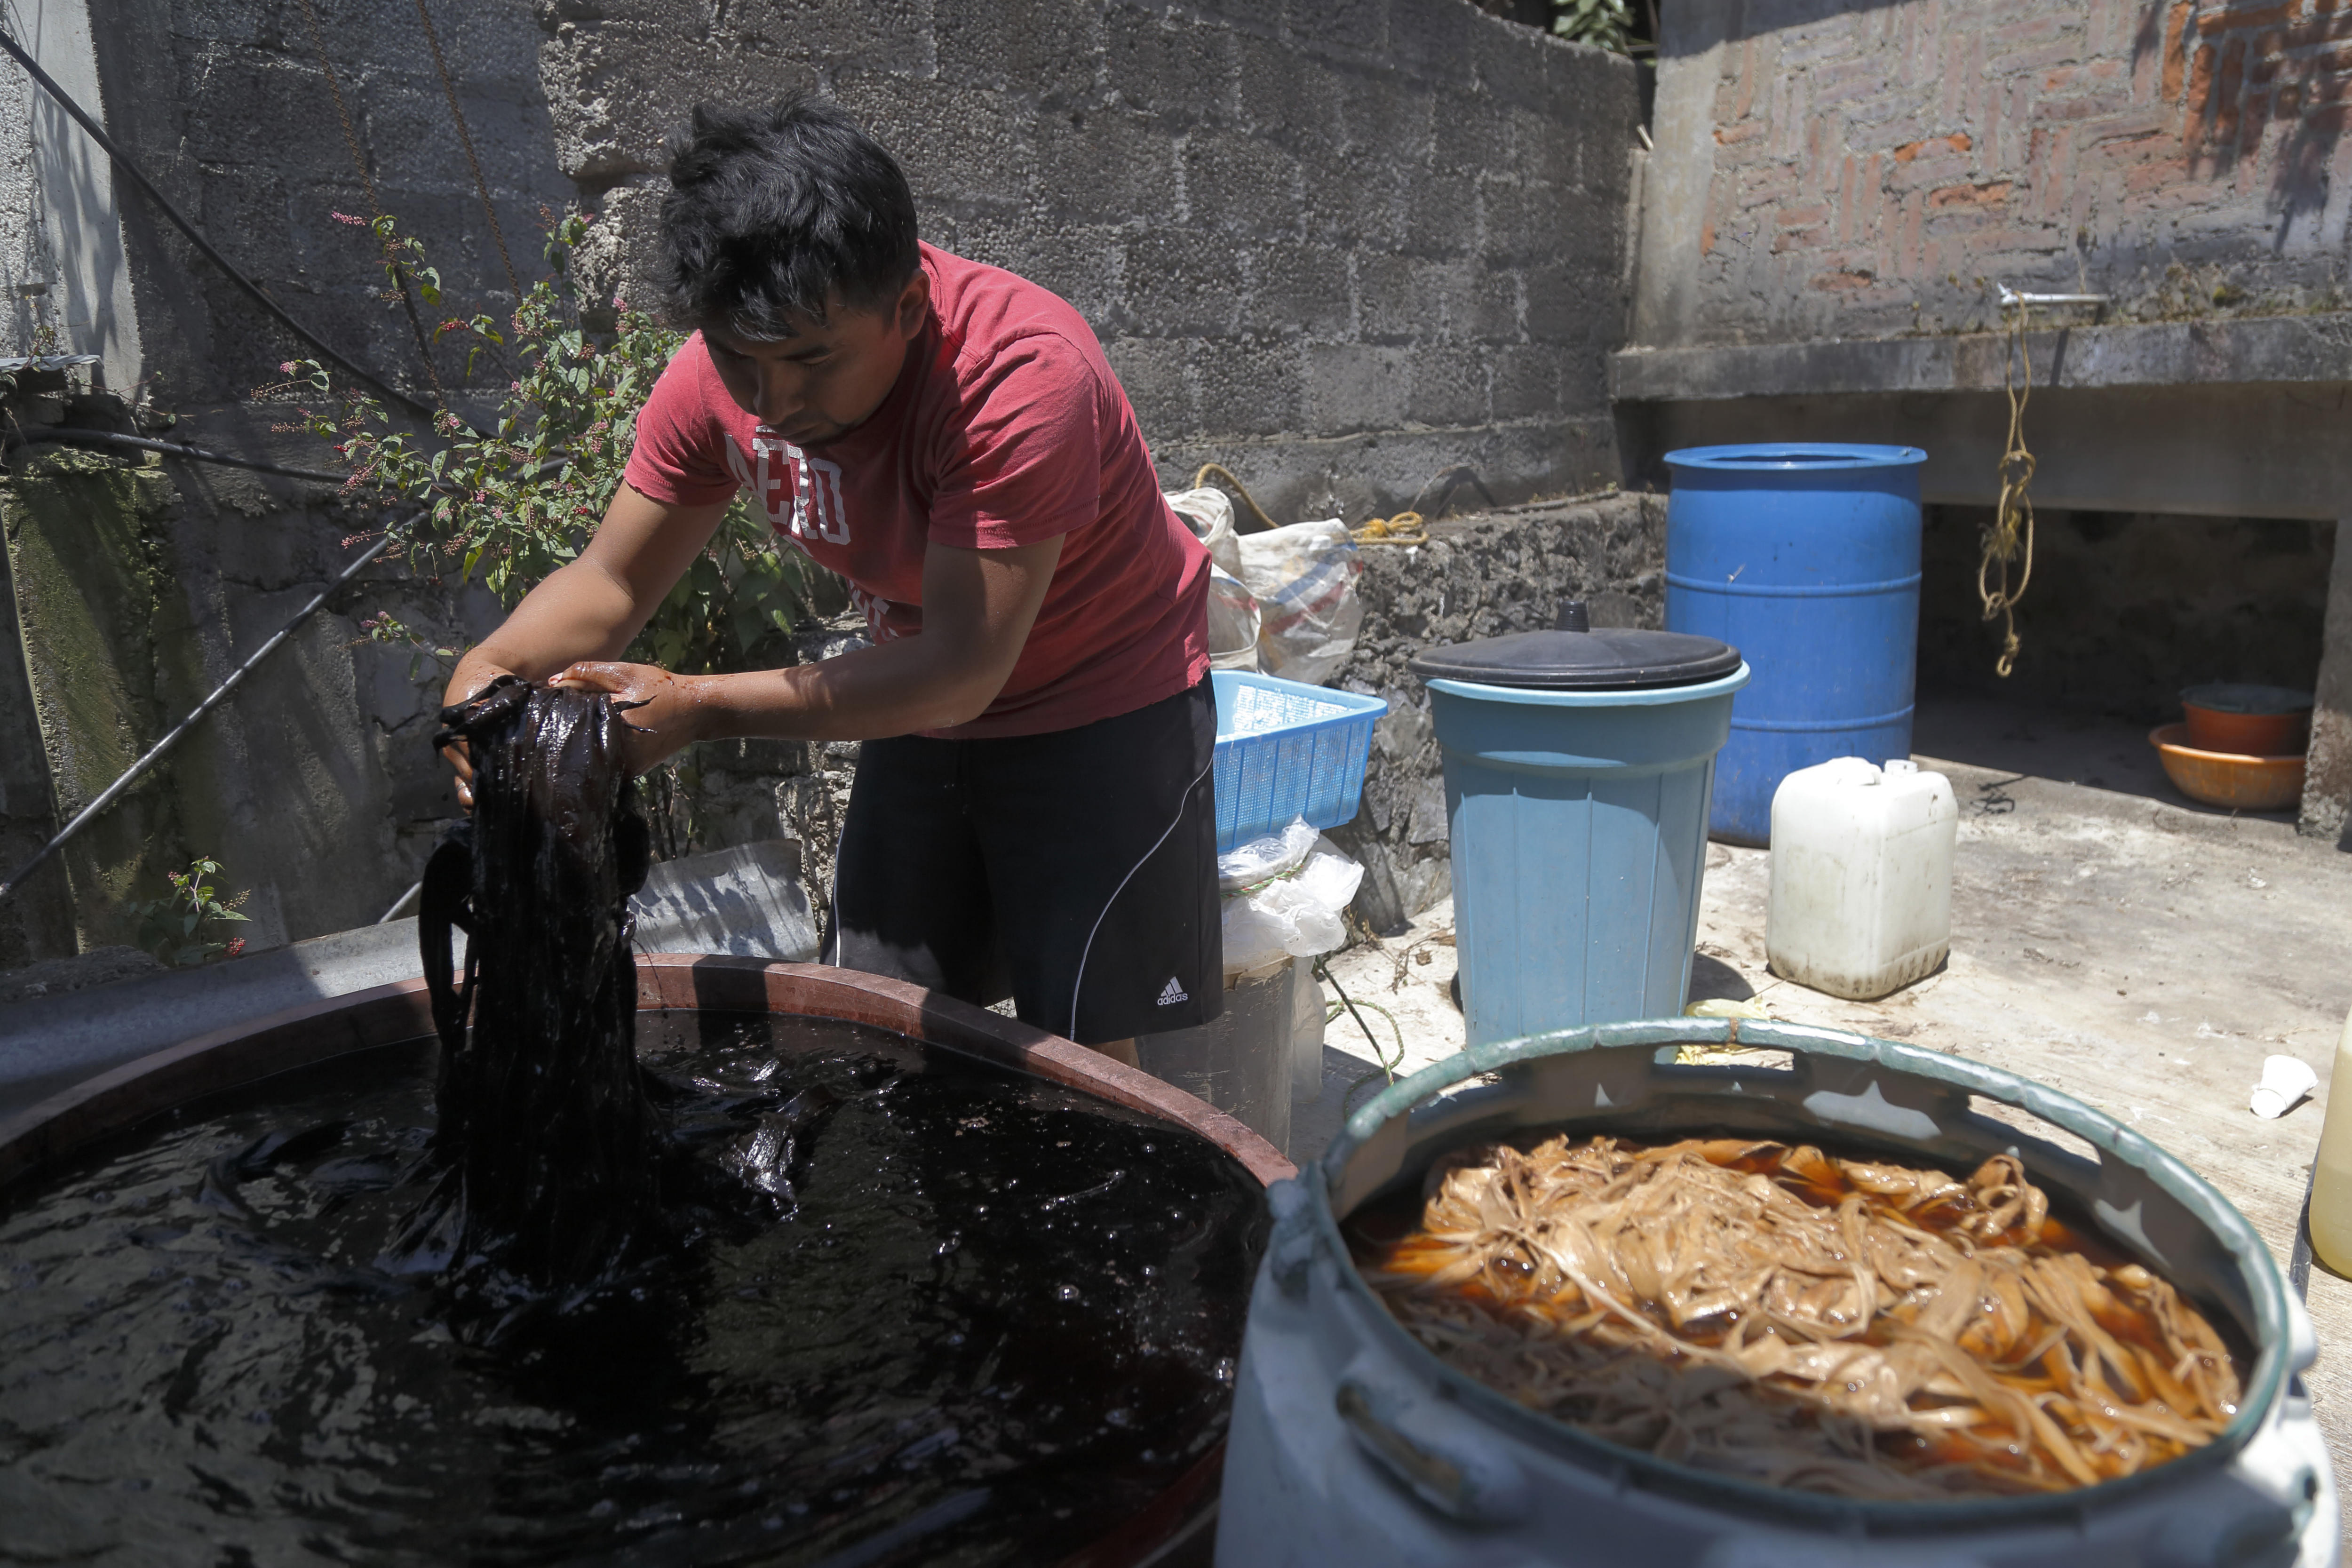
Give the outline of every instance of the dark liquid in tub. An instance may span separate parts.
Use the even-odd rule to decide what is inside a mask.
[[[1263,1197],[1246,1170],[1192,1133],[963,1057],[849,1026],[784,1019],[688,1020],[702,1044],[656,1043],[652,1015],[639,1026],[648,1062],[726,1094],[776,1089],[827,1107],[798,1128],[772,1214],[706,1226],[674,1260],[581,1301],[549,1303],[486,1347],[452,1339],[431,1279],[389,1276],[374,1264],[417,1194],[391,1184],[424,1143],[431,1121],[428,1074],[413,1055],[314,1070],[308,1088],[193,1119],[10,1194],[0,1240],[0,1558],[109,1563],[814,1563],[848,1551],[861,1563],[1053,1562],[1125,1521],[1212,1453],[1223,1437],[1251,1277],[1265,1234]]]

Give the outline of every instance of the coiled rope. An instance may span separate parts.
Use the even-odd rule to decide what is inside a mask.
[[[1429,542],[1425,519],[1420,511],[1407,510],[1387,519],[1372,519],[1351,531],[1350,537],[1359,544],[1414,545]]]
[[[2035,525],[2029,490],[2036,462],[2024,440],[2023,417],[2032,384],[2027,333],[2031,307],[2021,299],[2014,303],[2016,314],[2004,355],[2004,384],[2011,412],[2006,448],[1998,467],[2001,485],[1995,518],[1985,531],[1977,583],[1985,623],[2000,617],[2003,624],[2003,643],[1995,671],[2004,679],[2011,674],[2021,647],[2013,614],[2031,582]]]
[[[1357,544],[1418,545],[1429,542],[1426,520],[1419,510],[1405,510],[1385,519],[1374,518],[1349,531],[1351,540]],[[1201,489],[1213,477],[1238,497],[1261,530],[1272,530],[1277,526],[1233,472],[1221,464],[1213,462],[1202,465],[1192,477],[1192,489]],[[1454,488],[1466,479],[1492,506],[1493,495],[1466,465],[1459,465],[1436,476],[1423,489],[1424,496],[1443,483],[1435,510],[1441,512]]]

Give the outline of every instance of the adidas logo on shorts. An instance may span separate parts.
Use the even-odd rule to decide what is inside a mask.
[[[1189,994],[1181,988],[1178,980],[1171,976],[1157,999],[1157,1005],[1163,1007],[1189,1001]]]

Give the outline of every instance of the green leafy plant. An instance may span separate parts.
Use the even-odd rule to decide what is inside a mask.
[[[1649,50],[1653,46],[1638,36],[1636,20],[1628,0],[1551,0],[1551,30],[1557,36],[1628,55]]]
[[[504,332],[488,315],[443,320],[434,337],[466,342],[467,376],[488,355],[514,373],[482,431],[443,411],[429,439],[401,426],[376,400],[339,384],[317,361],[291,361],[280,368],[292,380],[264,394],[293,396],[300,409],[298,427],[330,439],[350,469],[346,493],[366,493],[425,515],[393,546],[420,575],[481,582],[509,609],[547,575],[577,556],[622,481],[637,416],[656,380],[685,338],[618,298],[612,300],[609,330],[590,329],[572,261],[594,218],[577,211],[548,216],[546,256],[551,274],[529,289]],[[787,639],[794,623],[838,598],[827,574],[798,552],[778,550],[772,530],[740,495],[706,546],[624,656],[689,674],[760,668],[791,660]],[[440,306],[443,289],[420,244],[386,216],[373,221],[391,300],[404,279],[428,305]],[[362,623],[370,639],[407,643],[440,663],[454,660],[460,649],[435,645],[386,611]]]
[[[199,857],[184,871],[169,874],[173,891],[164,897],[134,907],[140,918],[137,943],[170,967],[189,967],[220,957],[238,957],[246,946],[243,937],[218,941],[209,932],[223,922],[246,922],[250,918],[237,911],[249,897],[249,891],[223,900],[215,885],[206,880],[223,870],[219,861]]]

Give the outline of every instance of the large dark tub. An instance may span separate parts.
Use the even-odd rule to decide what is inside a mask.
[[[677,1078],[805,1083],[832,1109],[802,1187],[774,1226],[710,1244],[710,1257],[578,1331],[560,1310],[499,1347],[450,1341],[436,1319],[432,1282],[386,1275],[352,1216],[393,1203],[392,1167],[425,1136],[434,1034],[422,982],[389,985],[201,1037],[120,1068],[0,1124],[0,1509],[17,1550],[97,1562],[342,1561],[1144,1563],[1204,1557],[1247,1292],[1266,1226],[1262,1188],[1293,1168],[1240,1122],[1153,1079],[1027,1026],[891,981],[817,966],[659,954],[639,960],[639,1055]],[[859,1268],[889,1271],[890,1290],[844,1297]]]

